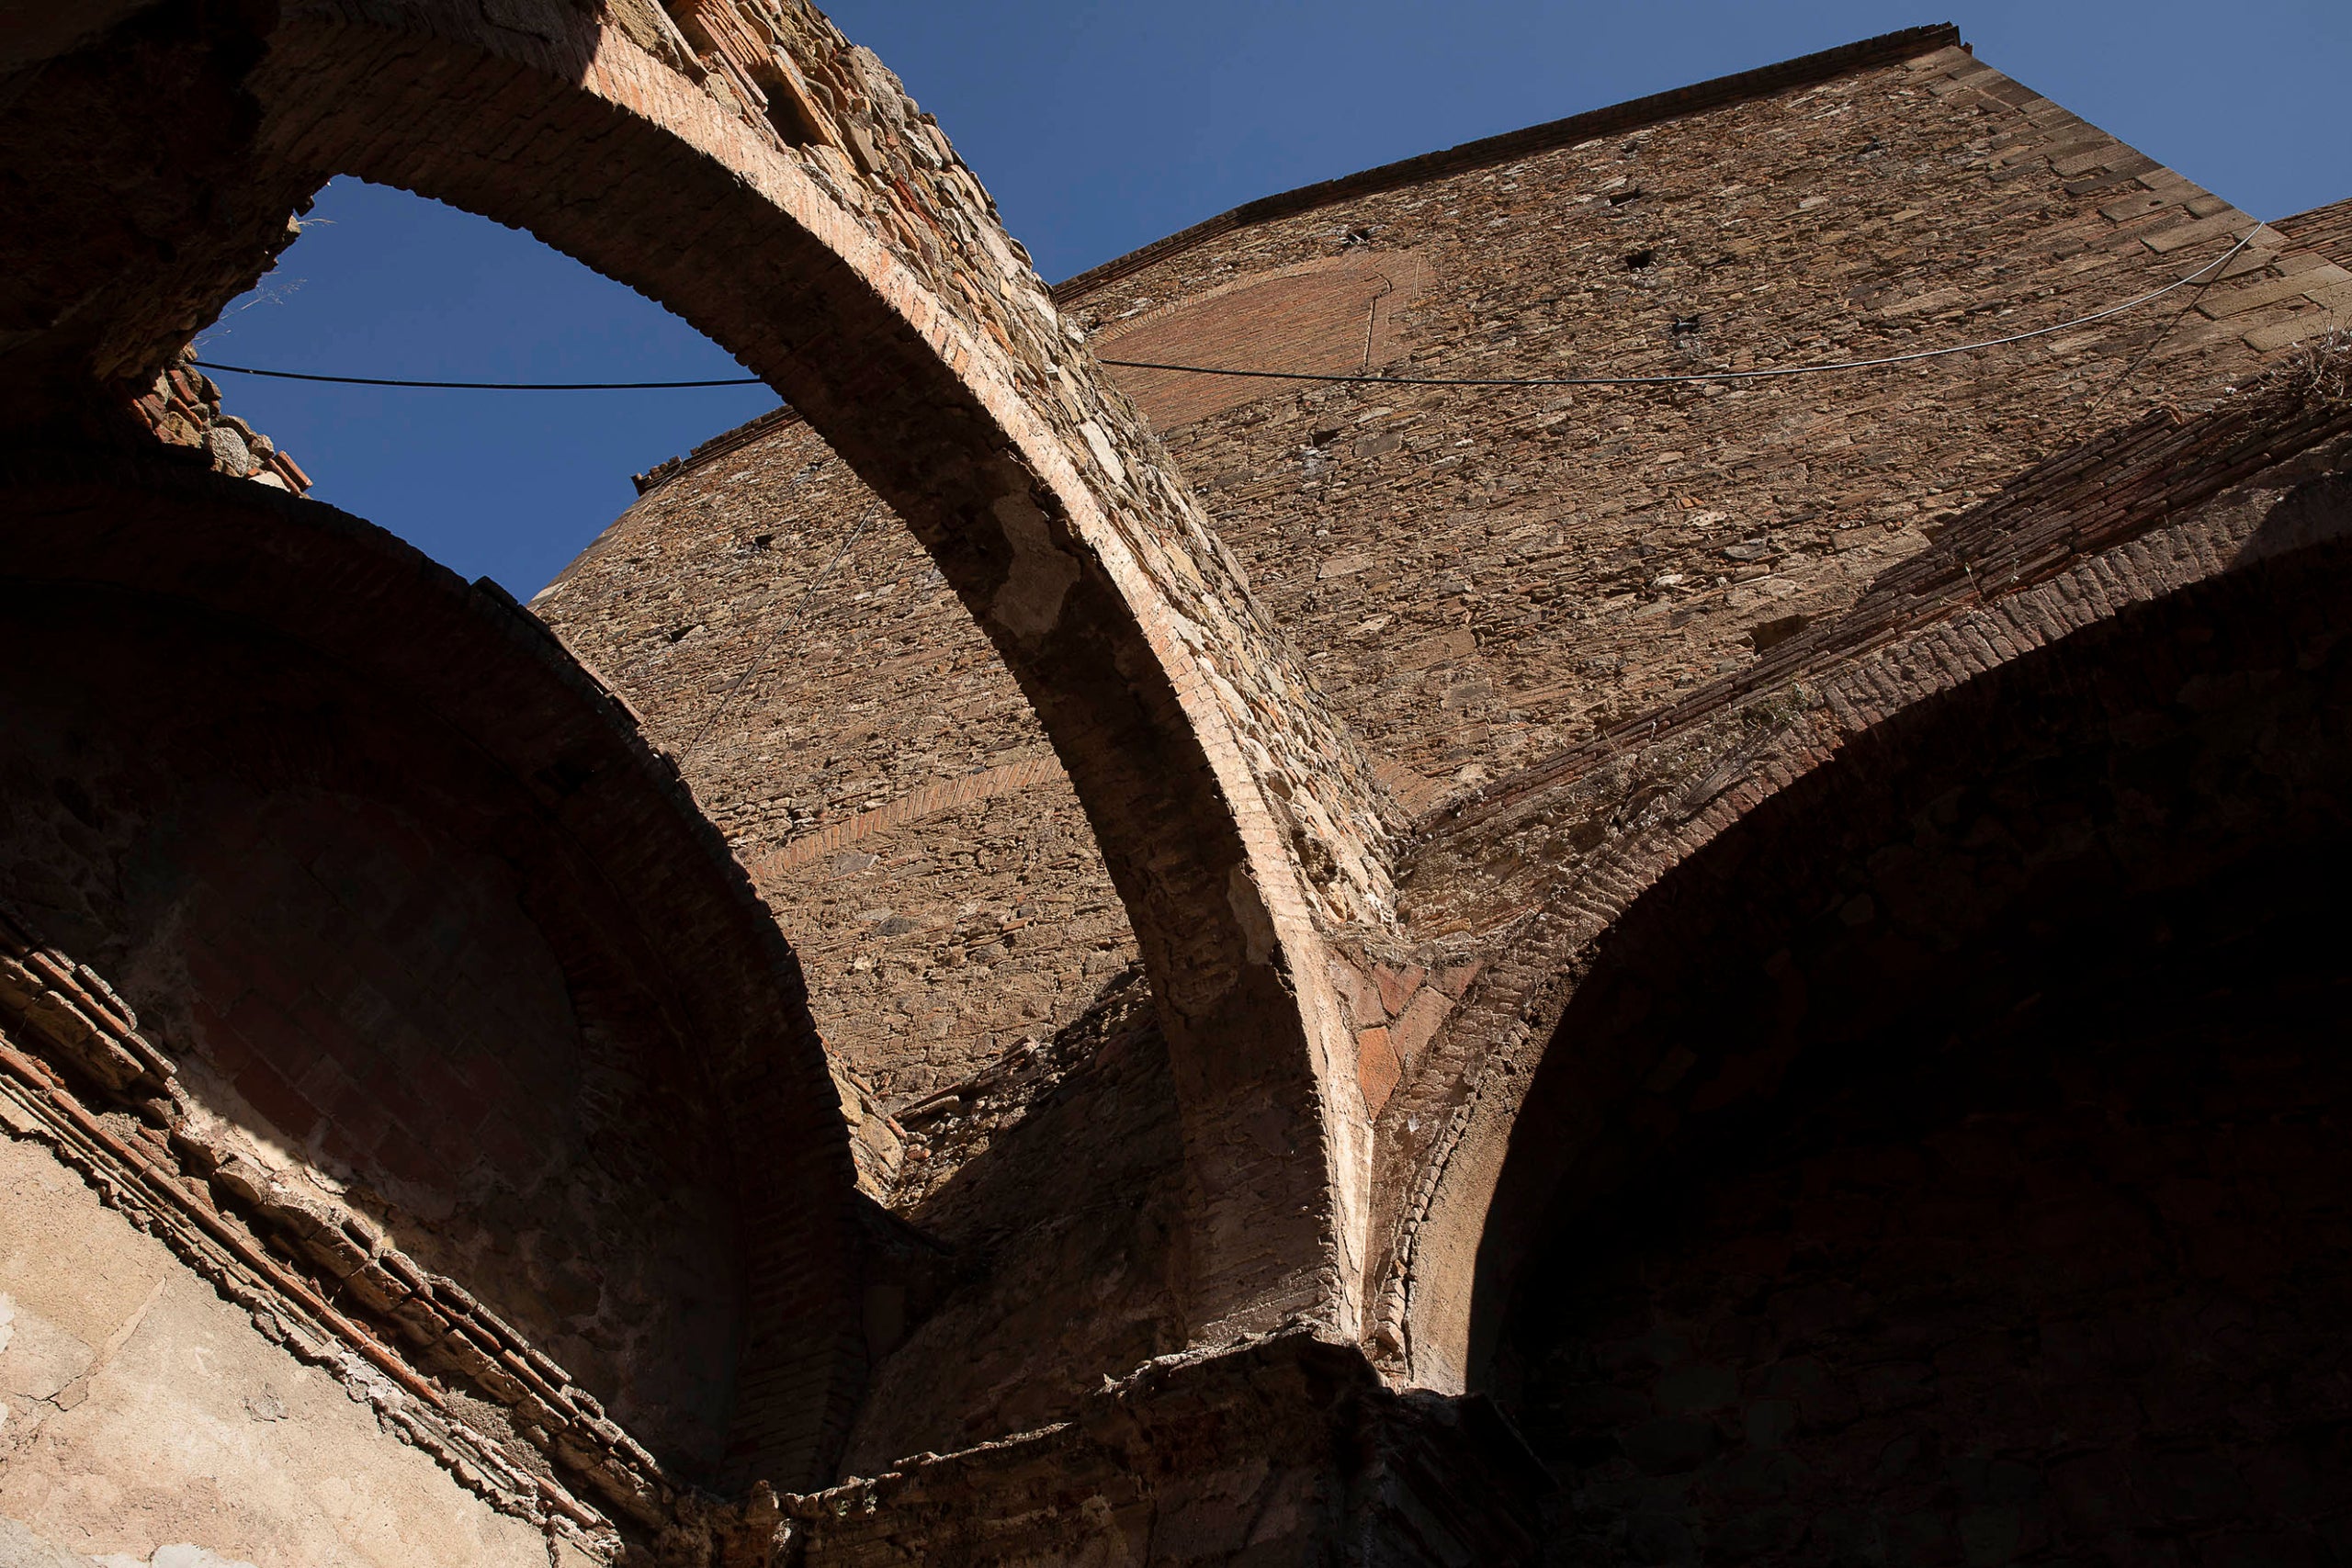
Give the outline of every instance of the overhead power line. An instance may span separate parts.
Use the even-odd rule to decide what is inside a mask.
[[[760,378],[662,381],[537,383],[404,379],[304,373],[235,366],[198,359],[187,362],[205,370],[308,382],[406,389],[522,391],[578,391],[695,389],[763,384]]]
[[[2209,287],[2225,266],[2251,243],[2258,228],[2240,239],[2221,257],[2160,288],[2071,321],[1995,338],[1887,356],[1782,367],[1643,376],[1578,376],[1506,378],[1409,377],[1371,373],[1333,373],[1223,367],[1166,362],[1099,357],[1104,366],[1205,376],[1408,387],[1468,388],[1635,386],[1730,382],[1876,368],[2003,347],[2081,328],[2120,314],[2204,279]],[[761,385],[763,379],[754,377],[699,380],[543,383],[426,380],[339,376],[267,369],[197,360],[191,363],[205,370],[310,382],[408,389],[518,391],[579,391],[669,389]]]
[[[1880,367],[2001,347],[2089,325],[2154,300],[2222,268],[2250,243],[2256,231],[2251,231],[2222,256],[2163,287],[2072,321],[1996,338],[1888,356],[1786,367],[1646,376],[1521,378],[1418,378],[1373,374],[1330,374],[1224,368],[1102,357],[1099,362],[1107,366],[1247,378],[1430,387],[1534,387],[1631,386],[1747,380]]]

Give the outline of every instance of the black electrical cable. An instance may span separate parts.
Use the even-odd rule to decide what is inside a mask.
[[[2213,274],[2205,283],[2218,280],[2220,270],[2252,243],[2258,227],[2236,242],[2226,254],[2163,287],[2100,310],[2060,323],[1987,340],[1883,357],[1775,367],[1632,377],[1430,378],[1231,368],[1102,357],[1098,362],[1110,367],[1238,378],[1415,387],[1487,388],[1665,385],[1748,380],[1886,367],[2001,347],[2079,328],[2132,310]],[[190,362],[201,369],[284,379],[346,385],[435,389],[548,391],[668,389],[759,385],[762,378],[669,381],[540,383],[419,380],[336,376],[264,369],[198,360]]]
[[[274,378],[345,385],[433,389],[557,391],[695,389],[763,384],[760,378],[668,381],[540,383],[421,380],[337,376],[265,369],[198,360],[187,362],[201,369]]]

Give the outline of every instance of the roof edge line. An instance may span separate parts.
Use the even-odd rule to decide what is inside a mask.
[[[1419,155],[1252,200],[1069,277],[1050,289],[1057,305],[1069,307],[1093,290],[1233,231],[1343,201],[1384,192],[1819,82],[1963,43],[1956,26],[1949,22],[1911,28]]]
[[[1363,196],[1372,195],[1815,83],[1946,48],[1964,46],[1956,25],[1942,23],[1914,27],[1468,142],[1254,199],[1074,276],[1050,288],[1057,305],[1068,308],[1087,293],[1235,230]],[[786,405],[733,427],[633,477],[639,499],[800,417]]]

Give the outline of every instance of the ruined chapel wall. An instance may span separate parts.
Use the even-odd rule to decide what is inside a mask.
[[[1939,522],[2035,460],[2164,401],[2213,397],[2324,313],[2270,261],[2283,245],[2266,234],[2206,303],[2272,288],[2264,310],[2190,315],[2120,389],[2099,396],[2189,296],[2011,348],[1883,369],[1737,385],[1648,389],[1283,387],[1161,434],[1266,603],[1374,756],[1431,783],[1390,775],[1416,805],[1536,759],[1746,662],[1791,618],[1841,611],[1878,572],[1925,546]],[[1444,377],[1638,376],[1866,358],[1989,338],[2075,319],[2158,287],[2219,257],[2255,220],[1953,47],[1699,113],[1331,203],[1206,238],[1062,299],[1103,357],[1171,357],[1185,302],[1320,257],[1408,252],[1421,263],[1418,291],[1388,326],[1403,345],[1392,373]],[[1221,310],[1213,299],[1199,309],[1203,353],[1216,352]],[[1123,354],[1130,322],[1148,323],[1152,354]]]
[[[2308,265],[2266,241],[2097,414],[2084,410],[2173,309],[2169,303],[2043,342],[1891,371],[1676,390],[1288,388],[1114,370],[1204,496],[1220,532],[1411,809],[1577,740],[1752,658],[1791,617],[1833,615],[1952,513],[2041,455],[2160,399],[2210,392],[2261,357],[2245,335],[2320,308],[2294,290],[2249,312],[2218,309]],[[2166,282],[2224,250],[2253,220],[1954,49],[1244,226],[1062,295],[1101,355],[1451,376],[1668,373],[1903,352],[2066,320]],[[895,1104],[947,1085],[1080,1012],[1131,942],[1080,810],[1020,690],[910,536],[806,427],[789,420],[672,470],[534,606],[641,709],[748,864],[810,970],[816,1011],[831,1046]]]
[[[1135,956],[1134,939],[1083,813],[1035,714],[1003,662],[907,529],[805,425],[793,421],[660,482],[533,604],[534,610],[645,716],[649,738],[673,753],[784,927],[808,977],[812,1013],[830,1048],[889,1103],[901,1104],[971,1077],[1022,1043],[1069,1024]]]

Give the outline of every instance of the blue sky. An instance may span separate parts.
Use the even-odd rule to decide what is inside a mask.
[[[2156,0],[1996,0],[1922,11],[1837,0],[1193,0],[1182,6],[1007,0],[987,6],[931,0],[842,0],[829,9],[852,38],[875,48],[950,132],[1049,280],[1057,279],[1240,202],[1297,185],[1920,22],[1954,20],[1981,57],[2260,217],[2278,217],[2352,194],[2352,124],[2342,113],[2344,63],[2352,58],[2352,6],[2342,0],[2246,0],[2232,6]],[[461,379],[672,379],[741,374],[729,357],[664,310],[518,233],[406,194],[336,180],[277,270],[199,340],[209,359],[340,374]],[[389,527],[468,576],[488,575],[526,598],[634,499],[628,476],[775,403],[763,389],[623,393],[505,394],[326,389],[220,376],[231,408],[276,437],[318,480],[313,495]]]

